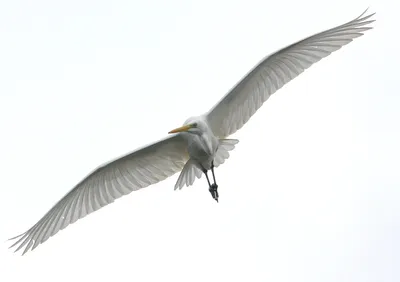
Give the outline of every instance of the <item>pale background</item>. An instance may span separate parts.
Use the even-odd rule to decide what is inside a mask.
[[[305,281],[309,282],[334,281],[400,281],[400,244],[399,115],[400,98],[398,78],[400,60],[398,54],[399,1],[266,1],[247,0],[203,1],[50,1],[3,1],[0,5],[0,128],[1,132],[0,281]],[[178,175],[161,183],[131,194],[68,227],[23,257],[7,249],[6,239],[25,231],[86,174],[102,163],[165,136],[169,130],[181,125],[187,117],[205,112],[251,68],[264,56],[299,39],[355,18],[367,7],[377,14],[373,30],[317,64],[275,94],[234,138],[241,140],[230,159],[216,171],[220,194],[219,205],[210,197],[204,177],[193,186],[178,192],[172,190]]]

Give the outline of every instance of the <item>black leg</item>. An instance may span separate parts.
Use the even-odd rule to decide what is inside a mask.
[[[211,170],[213,178],[214,183],[217,188],[219,186],[217,185],[214,171],[214,163],[212,162],[211,166]]]
[[[208,175],[207,170],[203,169],[203,173],[205,174],[209,187],[211,188],[212,185],[211,185]]]
[[[217,187],[215,183],[211,184],[207,173],[207,170],[203,169],[203,173],[205,174],[209,187],[209,191],[214,199],[218,202],[218,199],[219,195],[218,197]],[[215,178],[214,176],[214,180],[215,182]]]
[[[213,198],[218,202],[219,195],[218,192],[218,184],[217,186],[214,170],[214,163],[212,162],[211,166],[211,170],[213,178],[214,184],[213,183],[212,187],[214,191],[214,195]]]

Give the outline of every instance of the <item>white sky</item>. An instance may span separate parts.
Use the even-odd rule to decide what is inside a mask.
[[[2,192],[0,211],[0,281],[205,281],[333,281],[400,281],[400,254],[399,105],[398,68],[400,61],[398,54],[398,1],[259,1],[253,0],[203,1],[1,1],[0,9],[0,109]],[[10,245],[5,240],[26,230],[85,175],[101,163],[165,136],[169,130],[181,125],[187,117],[205,112],[251,68],[264,56],[299,39],[355,18],[368,6],[377,14],[373,30],[317,64],[276,93],[235,137],[241,141],[227,162],[216,170],[220,194],[219,205],[211,198],[204,178],[182,191],[172,190],[178,175],[161,183],[131,194],[68,227],[23,257],[6,248]]]

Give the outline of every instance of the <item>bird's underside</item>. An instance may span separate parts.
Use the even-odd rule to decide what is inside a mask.
[[[216,180],[214,168],[224,163],[226,159],[228,159],[230,155],[228,152],[234,149],[239,140],[235,139],[219,139],[218,142],[219,142],[218,147],[215,154],[212,159],[210,169],[205,168],[198,162],[194,159],[191,158],[187,161],[182,170],[175,185],[175,189],[182,189],[185,185],[188,186],[193,185],[196,178],[200,178],[203,173],[206,177],[209,187],[209,191],[214,199],[218,202],[219,195],[217,190],[218,186]],[[208,170],[212,172],[213,183],[211,183],[208,174]]]
[[[229,153],[238,141],[226,138],[240,129],[271,95],[312,65],[359,37],[373,27],[367,26],[373,22],[371,18],[374,14],[365,15],[366,10],[362,15],[351,21],[305,38],[275,52],[264,58],[229,91],[210,111],[198,118],[192,118],[185,122],[184,126],[172,131],[173,135],[134,151],[128,154],[102,165],[88,175],[62,198],[36,223],[27,231],[11,239],[17,241],[10,247],[16,247],[16,251],[23,249],[23,254],[33,249],[69,225],[121,197],[132,192],[159,182],[181,171],[175,186],[175,190],[190,185],[204,173],[207,179],[210,193],[214,199],[218,201],[218,186],[216,182],[214,168],[219,166],[229,157]],[[211,171],[213,183],[209,179],[208,171]]]

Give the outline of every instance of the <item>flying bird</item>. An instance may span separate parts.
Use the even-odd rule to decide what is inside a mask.
[[[34,249],[49,238],[69,225],[121,197],[129,193],[156,183],[181,171],[175,186],[175,190],[193,184],[196,178],[200,178],[204,174],[207,180],[209,191],[214,200],[218,201],[219,196],[214,169],[225,162],[229,156],[229,152],[234,149],[239,140],[226,138],[239,130],[272,94],[312,65],[353,40],[373,27],[367,26],[375,21],[371,18],[375,13],[366,15],[367,10],[357,18],[344,24],[311,36],[290,45],[264,58],[233,87],[213,108],[203,115],[189,118],[185,121],[184,125],[170,131],[168,137],[134,151],[124,156],[100,166],[87,176],[60,200],[34,225],[27,231],[11,239],[17,241],[9,248],[16,247],[15,252],[23,248],[23,254]]]

